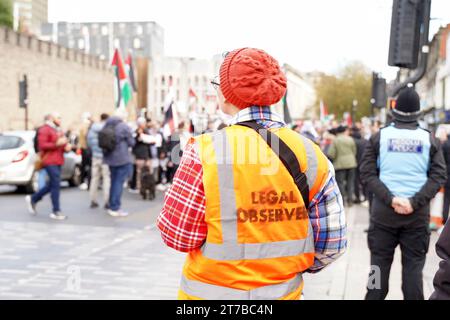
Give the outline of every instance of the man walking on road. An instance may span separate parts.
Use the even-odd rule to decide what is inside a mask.
[[[179,294],[179,299],[277,299],[294,300],[300,298],[303,288],[302,273],[319,271],[334,261],[346,250],[346,226],[342,199],[333,174],[334,169],[316,144],[286,127],[282,117],[273,112],[270,106],[282,99],[286,91],[286,79],[276,60],[260,49],[244,48],[228,53],[220,69],[220,78],[211,82],[216,89],[221,110],[232,117],[231,126],[190,139],[184,151],[172,185],[166,193],[164,206],[158,220],[158,225],[165,243],[176,250],[189,253],[184,267]]]
[[[50,192],[53,209],[53,211],[50,215],[51,218],[57,220],[63,220],[67,218],[61,213],[60,204],[60,194],[61,172],[61,168],[64,163],[64,154],[66,151],[70,151],[71,147],[60,128],[61,122],[61,118],[56,112],[46,117],[47,120],[44,126],[38,130],[38,148],[43,167],[47,173],[48,180],[43,188],[31,196],[27,196],[26,200],[29,212],[34,215],[37,213],[36,208],[37,203],[47,194]]]
[[[103,152],[99,145],[98,137],[99,133],[104,127],[105,123],[109,116],[106,114],[102,114],[100,118],[101,122],[92,124],[92,125],[87,135],[87,144],[92,153],[91,178],[91,182],[89,191],[90,195],[90,208],[97,208],[98,206],[97,198],[100,179],[102,179],[103,183],[102,189],[103,193],[104,203],[104,208],[109,210],[109,195],[111,183],[110,176],[109,166],[103,163]]]
[[[130,167],[132,164],[132,158],[130,150],[135,144],[135,140],[132,135],[131,129],[124,121],[127,117],[126,111],[118,109],[115,116],[111,117],[106,121],[104,129],[107,127],[113,128],[114,140],[114,147],[112,151],[104,154],[104,163],[109,166],[111,177],[111,184],[109,202],[109,208],[108,213],[114,217],[123,217],[128,216],[127,212],[121,210],[121,199],[124,185],[130,173]]]
[[[371,254],[372,273],[368,281],[366,300],[383,300],[388,293],[389,275],[396,246],[400,245],[402,256],[402,289],[405,300],[424,300],[422,273],[429,245],[430,233],[428,228],[429,218],[429,203],[447,179],[445,163],[440,145],[431,133],[419,127],[418,120],[420,114],[420,98],[413,88],[404,88],[399,94],[396,108],[391,111],[395,121],[371,137],[366,149],[360,168],[362,180],[374,197],[371,208],[368,243]]]

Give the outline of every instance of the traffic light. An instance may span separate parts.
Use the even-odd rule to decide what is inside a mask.
[[[28,88],[27,77],[25,74],[24,77],[22,81],[19,81],[19,107],[22,108],[27,108],[28,102]]]
[[[386,81],[384,78],[380,77],[377,73],[373,72],[372,89],[372,97],[371,102],[373,107],[382,108],[386,107],[387,103]]]
[[[420,43],[421,26],[424,20],[424,14],[425,2],[428,0],[394,0],[393,5],[391,25],[390,43],[389,52],[389,65],[403,68],[414,69],[418,67],[418,62]]]

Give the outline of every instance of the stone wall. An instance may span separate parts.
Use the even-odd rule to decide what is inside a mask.
[[[97,117],[103,112],[112,113],[114,109],[114,75],[107,62],[75,50],[68,49],[52,43],[41,41],[34,37],[18,34],[9,29],[0,27],[0,132],[13,129],[23,130],[25,126],[25,110],[19,108],[19,82],[25,73],[28,77],[29,123],[29,129],[42,123],[44,115],[53,111],[57,111],[62,115],[64,128],[76,130],[80,124],[82,114],[87,111]]]

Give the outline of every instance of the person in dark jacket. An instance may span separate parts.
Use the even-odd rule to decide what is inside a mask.
[[[450,300],[450,223],[447,222],[436,245],[436,251],[438,255],[442,260],[439,265],[439,269],[436,274],[434,278],[433,283],[435,289],[434,293],[430,297],[431,300]]]
[[[114,217],[123,217],[129,214],[121,209],[121,199],[124,185],[130,173],[130,167],[132,164],[132,158],[130,150],[135,144],[135,140],[132,135],[131,129],[124,121],[127,116],[126,111],[119,109],[114,117],[110,117],[105,123],[105,127],[112,126],[115,128],[115,147],[113,151],[108,153],[105,153],[103,159],[105,164],[109,165],[111,178],[111,184],[109,200],[109,208],[108,213]]]
[[[29,212],[33,215],[36,215],[36,205],[46,194],[51,193],[52,208],[53,210],[49,217],[56,220],[63,220],[67,218],[61,213],[60,204],[60,194],[61,172],[61,168],[64,163],[64,153],[72,148],[67,139],[60,128],[61,122],[61,117],[56,113],[46,116],[47,122],[37,131],[37,145],[43,168],[44,168],[48,176],[48,180],[43,188],[41,188],[31,196],[27,196],[26,200]]]
[[[356,146],[356,153],[357,167],[355,171],[355,185],[354,187],[355,203],[361,203],[361,192],[366,201],[367,197],[365,189],[361,182],[359,166],[360,166],[363,154],[368,142],[367,140],[362,137],[360,129],[356,127],[352,127],[351,135],[355,142]]]
[[[450,206],[450,170],[448,170],[447,173],[447,181],[444,187],[444,194],[443,215],[443,223],[445,224],[448,219],[449,212]],[[447,134],[447,139],[443,145],[442,147],[445,161],[446,163],[447,168],[450,168],[450,133],[448,136]]]
[[[447,176],[444,158],[439,143],[431,133],[419,127],[418,120],[420,113],[420,98],[413,88],[404,88],[399,94],[396,108],[392,112],[395,121],[372,136],[364,154],[360,168],[361,178],[370,192],[374,194],[370,215],[370,221],[368,233],[368,242],[371,255],[371,264],[374,274],[369,277],[366,300],[383,300],[388,293],[389,275],[395,249],[399,244],[402,252],[402,289],[405,300],[424,300],[422,273],[429,244],[430,234],[428,226],[429,220],[429,203],[446,180]]]
[[[151,145],[150,141],[151,137],[147,128],[147,120],[144,118],[137,118],[137,128],[135,134],[135,144],[133,150],[133,154],[135,158],[136,176],[136,190],[141,190],[141,173],[144,167],[148,167],[152,171],[151,162],[150,145]]]

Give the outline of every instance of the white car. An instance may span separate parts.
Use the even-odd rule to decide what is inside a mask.
[[[37,191],[38,172],[35,171],[34,166],[36,155],[34,144],[35,131],[11,131],[0,133],[0,185],[15,185],[22,191],[29,193]],[[62,168],[61,177],[61,181],[68,181],[70,186],[77,186],[81,183],[80,179],[81,173],[81,156],[71,151],[64,154],[65,162]]]

